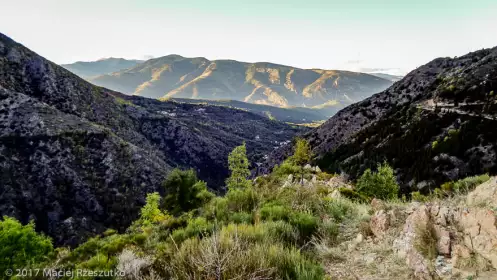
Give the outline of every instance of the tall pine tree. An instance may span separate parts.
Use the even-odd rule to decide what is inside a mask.
[[[246,146],[244,142],[242,145],[235,147],[228,157],[228,162],[231,173],[230,177],[226,180],[226,184],[229,189],[242,189],[247,188],[251,186],[251,181],[247,179],[250,176],[249,163],[246,153]]]

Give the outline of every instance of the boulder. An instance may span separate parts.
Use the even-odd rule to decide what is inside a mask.
[[[490,180],[480,185],[467,196],[467,204],[470,206],[483,206],[481,205],[497,208],[497,177],[492,177]]]
[[[384,211],[386,210],[378,210],[371,218],[370,223],[370,227],[372,232],[376,237],[380,238],[384,236],[390,225],[390,216]]]

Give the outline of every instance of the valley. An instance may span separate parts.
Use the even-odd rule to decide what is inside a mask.
[[[274,64],[188,58],[174,55],[144,61],[103,60],[100,66],[80,76],[48,60],[0,33],[0,215],[0,270],[8,272],[14,268],[60,271],[77,270],[119,272],[118,276],[89,277],[93,279],[346,279],[494,279],[497,272],[497,178],[497,133],[494,128],[497,117],[497,48],[478,50],[459,57],[437,58],[411,71],[400,80],[394,75],[379,77],[355,72],[313,69],[307,70]],[[28,279],[44,279],[30,274]]]

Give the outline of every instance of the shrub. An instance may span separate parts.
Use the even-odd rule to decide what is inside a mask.
[[[228,224],[219,230],[219,235],[223,237],[236,237],[240,241],[251,243],[255,243],[267,241],[271,241],[272,236],[269,236],[267,229],[263,225],[233,224]]]
[[[273,170],[273,175],[279,177],[277,178],[282,178],[286,179],[286,175],[287,176],[291,174],[297,174],[299,173],[301,168],[290,161],[286,160],[281,163],[281,165],[276,165]]]
[[[411,199],[414,201],[423,202],[427,202],[431,199],[429,197],[422,194],[418,191],[411,193]]]
[[[0,271],[4,272],[7,269],[23,268],[27,266],[36,264],[47,260],[48,255],[53,252],[53,247],[50,238],[36,232],[34,223],[32,222],[26,225],[22,225],[18,220],[5,216],[0,221]]]
[[[245,223],[246,224],[251,224],[253,220],[253,217],[251,213],[243,212],[235,212],[230,215],[229,220],[234,223],[239,224]]]
[[[327,213],[337,222],[339,222],[343,221],[346,217],[351,215],[354,211],[353,203],[350,201],[346,199],[331,199],[326,206]]]
[[[302,241],[305,240],[309,240],[312,235],[313,234],[314,234],[318,227],[318,219],[311,214],[309,213],[298,212],[294,212],[290,217],[290,224],[296,228]]]
[[[260,210],[260,216],[262,220],[276,221],[279,220],[288,220],[288,215],[291,210],[286,207],[276,204],[271,203],[264,205]]]
[[[342,187],[338,189],[341,195],[353,201],[362,202],[362,203],[366,203],[370,201],[370,199],[364,195],[353,190],[346,188]]]
[[[231,211],[242,211],[251,212],[256,206],[258,202],[258,198],[256,193],[251,186],[250,188],[238,189],[230,189],[226,195],[228,209]]]
[[[140,219],[143,224],[148,225],[148,224],[161,222],[167,219],[168,217],[167,213],[162,212],[159,208],[159,204],[161,197],[157,192],[147,194],[146,203],[142,208],[140,214]]]
[[[357,182],[357,191],[371,197],[382,199],[395,199],[398,195],[398,191],[399,187],[396,181],[393,170],[387,163],[379,164],[377,172],[373,172],[369,169],[366,170]]]
[[[433,150],[437,148],[438,144],[438,141],[436,140],[434,141],[433,141],[431,146]]]
[[[433,260],[438,254],[437,245],[437,241],[436,232],[432,224],[428,221],[427,225],[421,224],[417,224],[415,230],[416,235],[414,245],[415,249],[419,252],[425,257],[430,260]]]
[[[163,265],[158,266],[164,268],[163,274],[165,279],[176,279],[180,280],[195,279],[272,279],[276,278],[276,268],[272,266],[267,253],[260,245],[255,245],[242,240],[235,235],[222,235],[216,234],[208,238],[200,239],[196,238],[187,240],[179,247],[177,251],[164,258]]]
[[[294,228],[288,223],[284,221],[275,221],[273,222],[266,222],[262,224],[270,238],[274,240],[278,240],[287,244],[295,244],[298,240],[298,234]]]
[[[173,214],[178,214],[182,212],[186,212],[199,207],[206,203],[215,196],[208,191],[206,183],[202,181],[198,181],[196,174],[192,169],[184,171],[179,169],[174,169],[168,176],[163,183],[163,187],[168,194],[164,199],[165,208],[170,210]]]
[[[260,248],[266,250],[269,257],[269,262],[271,266],[275,267],[280,278],[287,279],[311,280],[318,279],[323,279],[324,275],[324,272],[321,266],[307,259],[301,255],[300,251],[294,248],[286,249],[281,246],[273,245]]]
[[[485,175],[473,176],[469,177],[456,181],[453,185],[453,191],[461,193],[462,192],[468,192],[475,188],[477,186],[489,180],[490,178],[491,177],[487,174],[483,174]]]
[[[188,238],[189,237],[204,235],[209,234],[214,230],[214,224],[208,222],[205,218],[201,217],[197,217],[189,221],[187,227],[185,228],[185,232]]]
[[[461,193],[465,193],[470,191],[476,187],[477,186],[489,180],[490,176],[487,174],[482,174],[484,175],[473,176],[462,179],[455,182],[447,182],[442,184],[440,188],[444,193],[445,194],[449,194],[452,192]]]

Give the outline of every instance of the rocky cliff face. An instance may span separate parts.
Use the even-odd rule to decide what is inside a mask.
[[[404,190],[413,189],[427,190],[444,182],[474,174],[489,172],[497,173],[496,156],[497,135],[492,128],[496,124],[497,62],[497,48],[474,52],[458,58],[439,58],[411,72],[403,79],[388,89],[342,110],[321,126],[307,133],[306,137],[311,143],[318,165],[328,171],[346,172],[354,178],[360,175],[366,168],[375,167],[377,163],[386,161],[394,167]],[[290,148],[286,147],[274,153],[267,166],[271,166],[278,162],[288,154]]]
[[[123,230],[135,219],[139,208],[143,204],[146,193],[154,191],[165,192],[160,186],[167,173],[173,167],[192,168],[198,171],[200,179],[206,180],[211,188],[220,190],[227,175],[227,156],[230,150],[246,141],[251,161],[259,161],[263,156],[290,139],[301,130],[248,112],[223,107],[165,102],[137,97],[131,97],[92,85],[64,69],[48,61],[0,33],[0,214],[14,216],[24,222],[33,219],[39,229],[54,237],[56,243],[74,245],[87,237],[110,227]]]
[[[340,108],[368,97],[372,94],[383,90],[392,84],[390,80],[367,74],[345,71],[313,69],[303,69],[263,62],[255,63],[248,63],[231,60],[217,60],[211,61],[204,58],[187,58],[176,55],[171,55],[163,57],[152,59],[128,69],[90,79],[93,83],[129,94],[155,98],[166,98],[225,99],[242,101],[252,103],[282,107],[297,106],[305,106],[309,107],[324,105],[333,106]]]

